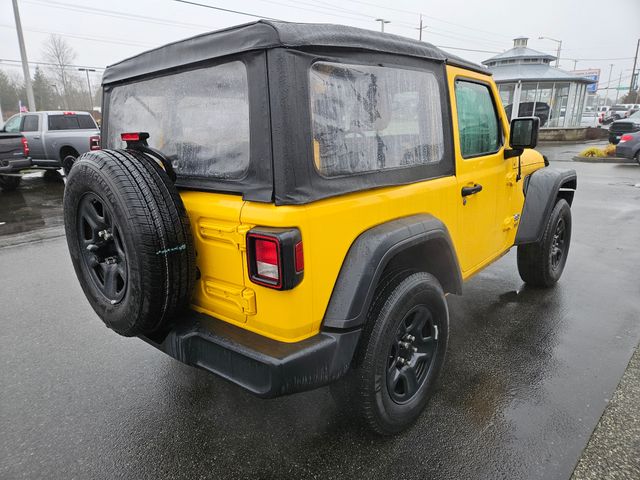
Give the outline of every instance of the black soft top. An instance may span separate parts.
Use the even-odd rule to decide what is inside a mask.
[[[489,74],[488,70],[484,67],[448,53],[431,44],[395,35],[347,26],[330,24],[292,23],[288,22],[260,20],[258,21],[203,34],[147,51],[110,66],[105,71],[102,83],[106,85],[173,68],[243,52],[280,47],[293,48],[318,47],[341,48],[396,54],[429,59],[473,70],[485,74]]]

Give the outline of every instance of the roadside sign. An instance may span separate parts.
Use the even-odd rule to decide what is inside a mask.
[[[593,93],[597,92],[598,88],[598,83],[600,75],[600,69],[590,69],[588,70],[575,70],[571,72],[573,75],[582,77],[587,78],[595,82],[587,85],[587,93]]]

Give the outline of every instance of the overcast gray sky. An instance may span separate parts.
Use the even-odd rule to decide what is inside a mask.
[[[383,0],[192,0],[198,3],[250,13],[256,17],[210,9],[169,0],[18,0],[21,14],[29,61],[43,61],[42,47],[49,33],[61,34],[77,52],[76,64],[102,67],[147,49],[204,32],[251,21],[260,16],[271,17],[289,21],[339,23],[377,30],[380,26],[374,19],[383,17],[391,22],[384,27],[387,32],[417,38],[420,12],[426,27],[423,39],[468,59],[478,62],[511,47],[513,37],[521,35],[530,37],[529,47],[554,54],[557,44],[537,37],[544,36],[562,40],[561,68],[572,70],[576,58],[578,69],[598,68],[602,69],[601,84],[608,82],[609,65],[613,64],[612,84],[616,87],[621,73],[623,85],[628,85],[637,41],[640,36],[640,0],[540,0],[534,1],[500,0],[473,1],[469,0],[396,0],[392,2]],[[21,70],[5,60],[19,60],[19,52],[10,0],[0,0],[0,68],[17,73]],[[483,50],[478,52],[458,49]]]

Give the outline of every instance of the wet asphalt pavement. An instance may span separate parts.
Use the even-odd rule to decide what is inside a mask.
[[[547,291],[525,288],[517,273],[514,251],[465,284],[463,297],[450,296],[451,336],[448,359],[435,394],[425,413],[411,430],[395,438],[378,438],[363,431],[337,409],[327,388],[274,400],[261,400],[212,375],[178,363],[139,340],[122,338],[103,327],[86,301],[75,278],[62,237],[0,248],[0,363],[0,478],[381,478],[505,479],[534,478],[568,479],[640,339],[640,167],[633,165],[558,163],[578,170],[578,188],[573,208],[574,223],[571,250],[564,276],[555,288]],[[60,221],[58,207],[47,204],[46,197],[62,190],[39,179],[29,179],[19,194],[0,194],[0,235],[17,232],[6,206],[24,201],[23,214],[49,227]]]

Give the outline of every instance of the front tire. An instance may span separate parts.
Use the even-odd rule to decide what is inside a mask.
[[[559,198],[548,220],[541,240],[536,243],[520,245],[517,251],[517,261],[519,274],[523,281],[532,286],[545,288],[549,288],[556,284],[563,272],[566,262],[569,250],[571,235],[571,210],[566,200]]]
[[[434,384],[444,363],[448,337],[448,308],[443,290],[436,278],[424,271],[411,274],[395,284],[389,294],[380,296],[371,308],[355,361],[354,369],[343,381],[343,386],[352,392],[351,403],[357,416],[376,433],[387,435],[399,433],[415,422],[426,406],[433,391]]]

